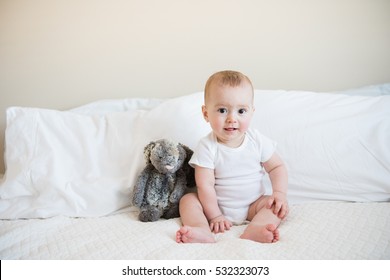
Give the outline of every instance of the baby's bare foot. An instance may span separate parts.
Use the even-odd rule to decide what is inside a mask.
[[[214,243],[215,241],[213,234],[209,231],[205,229],[196,227],[183,226],[177,231],[176,236],[176,242],[181,243]]]
[[[279,239],[279,232],[276,226],[272,224],[262,225],[255,225],[249,224],[242,235],[239,238],[246,239],[263,243],[273,243],[278,241]]]

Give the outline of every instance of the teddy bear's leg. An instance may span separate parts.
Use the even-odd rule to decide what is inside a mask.
[[[179,205],[177,204],[173,204],[175,205],[170,205],[170,208],[165,211],[162,217],[165,219],[168,219],[180,217],[179,209]]]
[[[154,206],[148,205],[149,206],[142,207],[139,214],[139,220],[143,222],[150,222],[157,221],[162,215],[162,210]]]

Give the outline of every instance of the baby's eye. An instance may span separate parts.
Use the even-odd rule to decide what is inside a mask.
[[[223,114],[227,113],[227,109],[225,108],[219,108],[218,111],[219,113]]]
[[[240,109],[239,108],[238,113],[241,115],[247,112],[247,110],[245,109]]]

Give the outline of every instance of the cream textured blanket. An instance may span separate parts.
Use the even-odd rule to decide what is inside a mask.
[[[245,226],[235,226],[228,232],[216,235],[216,244],[177,244],[174,239],[176,230],[180,227],[180,219],[164,220],[151,223],[138,222],[136,212],[130,211],[99,218],[68,218],[59,216],[47,219],[39,219],[0,221],[0,259],[7,259],[182,259],[301,259],[390,259],[390,203],[341,203],[326,202],[292,205],[290,215],[280,226],[281,240],[273,244],[260,244],[238,238]]]

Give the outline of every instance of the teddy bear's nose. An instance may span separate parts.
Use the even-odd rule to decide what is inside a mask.
[[[167,165],[164,167],[168,170],[172,170],[174,167],[175,166]]]

